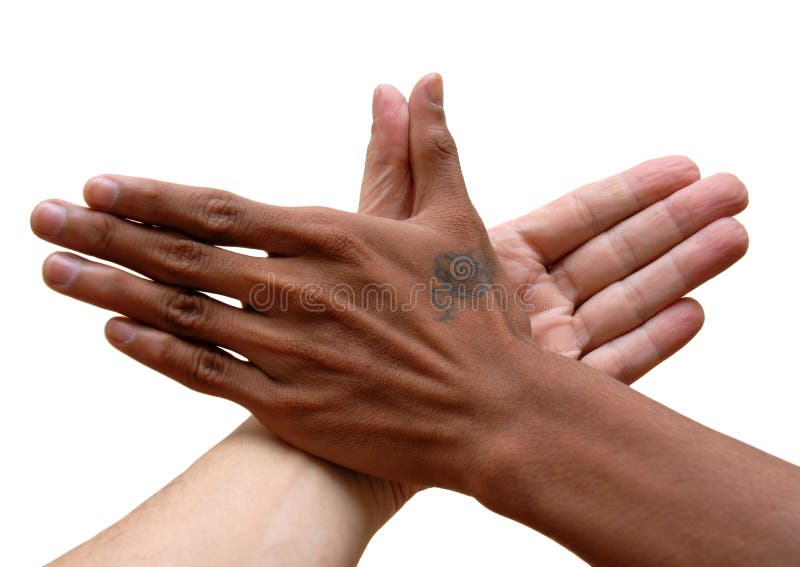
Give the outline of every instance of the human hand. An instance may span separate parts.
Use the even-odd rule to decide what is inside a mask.
[[[137,267],[136,263],[142,261],[141,256],[137,259],[135,254],[131,255],[131,250],[127,250],[123,253],[120,249],[115,252],[109,252],[109,250],[103,250],[99,255],[105,257],[113,256],[109,259],[120,261],[125,263],[129,265],[134,264],[132,267],[136,268]],[[230,213],[235,210],[227,207],[226,209],[226,205],[237,206],[230,203],[216,201],[216,208],[212,208],[214,213],[209,220],[218,222],[221,221],[224,223],[226,219],[230,221]],[[168,339],[166,336],[158,334],[156,331],[146,330],[142,330],[140,334],[135,342],[140,342],[140,339],[146,343],[150,342],[149,347],[154,347],[160,341],[162,345],[168,343],[162,342],[167,340],[171,341],[174,339]],[[209,280],[201,281],[205,277],[201,275],[198,280],[196,275],[190,274],[188,276],[185,274],[176,274],[176,277],[189,277],[194,279],[193,283],[181,284],[182,285],[188,285],[199,288],[204,289],[208,289],[211,291],[219,291],[219,290],[210,288],[207,284],[210,283],[214,283]],[[225,234],[222,234],[226,231],[220,231],[219,226],[207,232],[204,232],[204,228],[200,225],[193,225],[195,229],[200,231],[200,233],[195,233],[202,237],[204,235],[207,239],[210,235],[213,238],[214,235],[218,235],[221,237],[221,241],[224,242]],[[65,291],[80,298],[82,292],[85,294],[89,292],[86,288],[78,289],[79,283],[77,279],[71,283],[72,292]],[[214,365],[209,369],[214,370],[216,364],[220,364],[228,362],[223,359],[221,360],[224,362],[219,362],[219,356],[223,356],[218,352],[217,354],[209,355],[204,355],[205,357],[198,360],[214,361]],[[174,252],[179,246],[183,249],[191,252],[190,248],[192,249],[196,249],[193,244],[186,244],[182,242],[176,245],[172,248],[167,248],[167,250],[171,250]],[[108,305],[108,297],[102,298],[104,297],[95,296],[94,299],[84,296],[83,298],[87,299],[96,303]],[[180,213],[178,213],[178,227],[174,224],[172,225],[176,228],[185,228],[182,226],[180,226],[180,222],[187,222],[190,224],[186,226],[192,225],[193,220],[189,218],[184,217],[182,220],[180,217]],[[153,274],[152,270],[158,269],[158,265],[153,265],[151,259],[151,266],[142,268],[142,272]],[[113,229],[111,225],[105,225],[102,230],[99,231],[100,234],[109,234]],[[171,283],[181,283],[179,282],[170,281],[170,276],[168,275],[164,276],[163,271],[161,278],[157,274],[154,276],[163,281],[167,281]],[[187,347],[182,351],[188,355],[189,351],[185,349],[194,349],[198,348],[193,345],[189,345],[185,343],[174,343]],[[139,218],[134,214],[128,214],[130,213],[125,211],[119,210],[112,210],[112,212],[118,212],[123,214],[135,218]],[[120,311],[124,312],[131,313],[131,305],[129,301],[125,309]],[[152,222],[162,225],[166,225],[169,226],[169,222],[160,222],[156,220],[150,220],[149,222]],[[83,248],[80,246],[75,246],[76,248],[81,249],[85,249],[89,246],[85,241],[83,244]],[[466,212],[469,212],[468,201],[462,202],[465,206]],[[425,179],[422,171],[419,176],[415,176],[415,179]],[[151,186],[149,190],[152,191],[157,191],[157,186]],[[90,272],[96,269],[87,264],[87,268]],[[157,207],[154,207],[150,212],[154,213],[158,213]],[[165,236],[164,231],[158,232],[158,236]],[[187,301],[191,301],[193,306],[196,301],[197,300],[193,298]],[[455,320],[463,319],[460,315],[456,315]],[[225,260],[229,260],[233,257],[229,256],[225,256]],[[141,237],[138,241],[140,248],[142,242]],[[535,321],[536,316],[535,312],[531,318]],[[442,236],[436,230],[432,231],[440,236]],[[160,249],[165,251],[165,247],[162,245]],[[132,347],[134,343],[128,343],[128,346]],[[121,256],[114,257],[114,254],[121,254]],[[137,286],[139,284],[135,284],[137,289],[144,289]],[[267,240],[262,240],[261,244],[263,245]],[[220,342],[215,339],[209,342]],[[111,272],[103,272],[108,276]],[[485,252],[487,248],[483,247],[482,251]],[[142,220],[148,221],[148,218],[142,218]],[[148,336],[153,341],[146,340]],[[275,208],[272,208],[273,212],[277,212]],[[419,270],[420,268],[418,265],[415,269]],[[186,334],[182,328],[181,333]],[[146,203],[142,202],[138,204],[142,205]],[[87,237],[91,240],[91,234]],[[112,244],[112,242],[106,242],[106,244]],[[93,254],[92,250],[86,250]],[[281,260],[283,259],[271,259],[269,260]],[[105,280],[109,282],[113,280],[107,279]],[[129,350],[125,352],[134,353]],[[99,203],[95,202],[95,205],[99,205]],[[83,274],[84,270],[81,270],[81,274]],[[173,368],[173,372],[178,369]],[[54,238],[52,239],[58,241],[58,239]],[[122,277],[117,275],[116,278]],[[93,293],[97,293],[96,289]],[[471,313],[467,313],[469,314],[464,315],[471,315]],[[413,96],[412,98],[412,105],[413,103]],[[98,250],[97,247],[93,249]],[[156,316],[154,313],[153,315],[155,318]],[[202,371],[203,369],[201,366],[200,368]],[[166,186],[162,186],[162,190],[163,188]],[[101,221],[105,223],[107,221]],[[192,253],[191,256],[195,256]],[[55,281],[51,282],[55,284]],[[72,236],[75,237],[74,233]],[[222,259],[221,255],[219,258]],[[123,259],[119,258],[126,257]],[[122,204],[118,202],[117,204]],[[417,224],[416,222],[412,224]],[[201,302],[196,302],[199,304]],[[416,183],[419,185],[419,182]],[[94,235],[97,236],[97,233]],[[436,224],[435,222],[432,224]]]
[[[697,301],[683,296],[737,262],[747,250],[748,238],[745,229],[732,217],[745,209],[749,199],[742,181],[727,172],[700,179],[698,167],[686,157],[674,156],[647,161],[619,174],[583,186],[538,209],[488,230],[495,252],[513,287],[527,286],[535,293],[529,314],[533,341],[544,349],[575,358],[630,385],[686,345],[702,326],[705,314]],[[409,161],[408,130],[408,108],[401,93],[383,84],[376,93],[374,108],[378,110],[367,158],[359,211],[400,220],[411,216],[414,197],[414,183]]]
[[[695,165],[684,157],[669,157],[645,162],[627,171],[579,189],[535,211],[494,228],[490,233],[495,251],[515,287],[525,283],[535,286],[537,310],[529,312],[533,339],[541,347],[576,359],[630,384],[683,347],[701,328],[705,316],[699,303],[683,296],[737,262],[747,251],[748,237],[745,228],[732,217],[746,208],[749,196],[743,184],[732,174],[717,174],[701,179]]]

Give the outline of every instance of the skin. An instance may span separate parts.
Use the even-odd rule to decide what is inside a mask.
[[[120,272],[87,263],[68,281],[58,282],[63,269],[54,258],[45,267],[45,277],[64,293],[117,310],[189,338],[220,344],[247,355],[252,364],[243,364],[216,351],[137,324],[135,336],[123,341],[114,324],[108,328],[109,337],[125,352],[201,390],[221,393],[246,405],[283,436],[324,456],[382,476],[444,486],[479,495],[457,472],[465,466],[453,457],[452,448],[475,456],[479,441],[463,438],[464,420],[494,439],[491,420],[481,420],[487,410],[497,418],[511,386],[495,372],[500,367],[513,376],[526,376],[530,368],[509,368],[501,363],[520,354],[541,374],[554,360],[565,361],[565,357],[546,357],[529,342],[530,332],[539,344],[588,363],[615,365],[620,377],[628,382],[678,347],[682,339],[656,340],[671,328],[692,329],[692,313],[703,313],[690,302],[674,303],[685,291],[728,265],[744,252],[747,237],[733,220],[724,218],[746,204],[746,193],[735,178],[723,176],[706,180],[707,191],[745,195],[722,206],[707,206],[702,215],[686,213],[705,201],[683,187],[696,179],[696,169],[687,161],[675,159],[665,175],[650,163],[594,187],[585,188],[549,206],[548,215],[529,215],[496,230],[493,236],[497,258],[467,198],[441,112],[438,77],[426,77],[417,88],[409,101],[411,170],[404,199],[370,185],[370,156],[361,201],[368,213],[395,204],[395,221],[370,222],[323,210],[288,211],[266,206],[260,212],[284,239],[250,230],[256,219],[237,218],[246,229],[226,231],[218,229],[238,206],[225,194],[207,193],[210,214],[201,220],[182,217],[179,206],[188,188],[168,187],[174,213],[166,203],[149,204],[151,198],[167,198],[164,184],[116,177],[122,189],[113,201],[102,202],[102,181],[87,185],[87,199],[92,205],[123,216],[182,230],[208,241],[252,245],[258,240],[284,257],[257,261],[263,263],[299,259],[303,262],[282,262],[282,267],[313,266],[314,274],[356,283],[367,253],[395,281],[420,279],[431,267],[417,260],[421,249],[435,259],[455,249],[457,254],[469,253],[495,280],[510,286],[516,281],[534,283],[555,308],[543,313],[478,311],[458,312],[442,324],[441,313],[423,306],[409,314],[371,313],[355,316],[327,308],[335,335],[322,326],[314,340],[302,345],[312,355],[306,375],[325,402],[355,394],[389,418],[370,425],[360,414],[347,421],[331,414],[287,372],[270,370],[270,378],[264,378],[255,352],[244,342],[237,349],[197,327],[170,317],[158,319],[159,294],[169,294],[154,284],[131,280]],[[102,234],[126,234],[107,217],[75,207],[50,240],[140,269],[162,281],[220,292],[242,299],[242,282],[222,281],[207,274],[190,274],[191,282],[173,280],[187,275],[158,265],[158,258],[138,258],[131,242],[153,237],[152,233],[109,238]],[[365,380],[342,384],[342,378],[357,376],[361,370],[336,358],[335,350],[313,353],[317,345],[338,340],[353,359],[368,359],[372,343],[382,341],[388,355],[386,383],[364,387]],[[308,322],[308,310],[255,314],[240,311],[224,323],[247,325],[264,344],[270,326],[282,322],[281,332]],[[620,296],[641,298],[613,326],[604,320],[593,327],[587,323],[596,295],[618,308]],[[342,438],[324,438],[331,421],[345,430],[359,431],[371,449],[384,456],[380,469],[370,470],[372,460]],[[421,411],[420,418],[446,414],[452,420],[435,431],[408,431],[407,411]],[[487,327],[503,339],[493,350],[463,354],[464,341],[480,346]],[[422,403],[410,408],[375,395],[389,385]],[[644,284],[653,277],[672,291],[641,296],[621,292]],[[620,262],[612,263],[611,274],[599,273],[583,258],[604,253],[613,261],[617,252]],[[150,300],[127,298],[124,306],[101,286],[121,287]],[[433,324],[447,326],[440,332],[453,337],[427,336],[428,343],[409,343],[409,335],[424,335]],[[248,270],[228,256],[218,255],[207,265],[242,266],[239,276],[246,281]],[[630,362],[620,363],[620,354],[635,343],[647,348]],[[662,228],[664,239],[635,239],[648,228],[648,222]],[[199,298],[180,298],[193,308],[216,310],[218,306]],[[432,460],[406,464],[396,458],[406,450]],[[373,323],[387,320],[402,333],[384,336]],[[33,219],[34,229],[44,236],[47,222],[41,210]],[[543,221],[545,217],[558,219],[566,229],[561,237]],[[372,249],[350,236],[358,230],[369,232]],[[475,405],[464,392],[479,389],[487,400]],[[272,358],[291,357],[297,338],[289,340],[288,352],[272,351]],[[306,235],[291,234],[290,221],[301,222]],[[299,414],[310,421],[302,431],[292,422]],[[613,243],[635,243],[638,256]],[[697,257],[704,260],[681,270],[674,269]],[[179,349],[165,360],[164,344]],[[405,271],[397,274],[397,258],[403,258]],[[171,221],[146,215],[173,214]],[[70,233],[70,222],[87,229]],[[348,234],[334,229],[346,221]],[[658,224],[667,214],[675,224]],[[159,230],[158,239],[176,238]],[[586,219],[587,201],[595,215]],[[581,288],[560,283],[581,281]],[[372,163],[401,163],[373,158]],[[333,268],[328,256],[341,260]],[[542,389],[529,384],[528,394]],[[400,224],[407,210],[412,218]],[[282,385],[286,398],[277,400]],[[502,274],[499,257],[509,275]],[[274,409],[285,413],[265,416]]]

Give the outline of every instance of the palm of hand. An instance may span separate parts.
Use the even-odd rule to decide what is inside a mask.
[[[730,174],[719,174],[700,180],[695,165],[685,158],[674,157],[646,162],[626,172],[577,190],[536,211],[490,230],[493,246],[513,285],[531,284],[534,293],[530,317],[533,339],[542,348],[575,358],[630,384],[685,345],[703,325],[703,312],[698,303],[683,296],[737,261],[745,253],[748,241],[744,228],[730,216],[746,208],[748,194],[740,181]]]

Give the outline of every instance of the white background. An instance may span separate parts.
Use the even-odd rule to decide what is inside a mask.
[[[319,204],[352,210],[356,205],[374,85],[388,81],[408,93],[416,79],[431,70],[444,74],[449,123],[459,145],[467,182],[476,206],[490,225],[542,204],[572,188],[657,156],[679,153],[693,157],[705,174],[726,170],[736,173],[749,187],[752,205],[740,218],[749,229],[752,244],[745,260],[694,294],[705,306],[708,323],[694,342],[638,385],[643,392],[698,420],[794,462],[800,462],[797,351],[797,269],[800,35],[791,2],[547,3],[366,2],[344,6],[334,2],[139,2],[6,2],[0,8],[0,173],[3,210],[3,386],[0,395],[1,468],[0,497],[0,565],[42,564],[116,520],[172,478],[243,419],[246,413],[229,402],[195,394],[127,359],[106,344],[101,330],[108,314],[53,293],[40,282],[40,262],[54,248],[29,233],[28,214],[38,201],[52,196],[80,202],[83,181],[95,173],[114,172],[220,187],[277,204]],[[431,490],[414,499],[373,541],[362,565],[574,565],[580,561],[529,529],[491,514],[466,497]]]

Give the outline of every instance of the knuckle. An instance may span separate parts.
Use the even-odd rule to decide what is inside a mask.
[[[623,280],[619,283],[622,287],[624,296],[633,315],[640,324],[648,320],[650,315],[648,308],[646,299],[641,288],[634,283],[632,285],[629,281]]]
[[[169,339],[160,342],[154,357],[154,361],[161,367],[166,368],[182,368],[186,361],[181,360],[179,353],[180,352],[176,347],[176,343],[177,339],[170,337]]]
[[[626,272],[633,272],[639,266],[640,261],[635,242],[625,230],[620,227],[615,230],[611,230],[605,233],[607,237],[613,256],[617,258],[620,264]]]
[[[280,341],[280,343],[272,346],[277,351],[291,359],[296,359],[300,364],[305,363],[308,359],[309,350],[313,350],[313,346],[308,343],[307,339],[301,338],[289,338],[287,337]]]
[[[238,197],[226,191],[218,190],[210,190],[198,199],[198,215],[202,220],[206,231],[212,239],[218,239],[223,237],[237,226],[242,220],[244,213],[244,209],[240,202]]]
[[[281,309],[288,310],[303,304],[303,295],[305,287],[301,282],[282,281],[276,286],[277,290],[277,294],[281,296]]]
[[[200,272],[204,269],[204,261],[206,257],[204,246],[200,243],[187,238],[180,238],[165,241],[158,250],[157,254],[164,269],[169,277],[173,279],[182,278],[186,276]]]
[[[347,260],[356,261],[362,257],[364,250],[363,243],[358,237],[345,227],[332,227],[323,234],[325,249],[327,253],[340,259]]]
[[[307,391],[297,385],[283,384],[275,398],[275,411],[286,417],[295,418],[305,417],[319,409],[318,404],[316,404]]]
[[[91,224],[91,228],[92,232],[91,236],[92,240],[98,248],[105,250],[109,249],[114,245],[116,238],[116,231],[117,227],[114,219],[110,215],[104,214],[99,214],[95,222]]]
[[[336,225],[341,217],[341,212],[327,207],[317,206],[309,206],[302,209],[301,214],[305,221],[306,226],[311,229],[320,229]]]
[[[141,195],[143,199],[146,199],[154,203],[159,202],[167,195],[162,184],[158,182],[147,183],[137,186],[136,193],[137,195]]]
[[[404,175],[408,169],[408,159],[402,154],[390,151],[384,148],[370,148],[367,153],[365,161],[366,165],[366,169],[379,171],[384,170],[395,172],[399,172],[399,175]]]
[[[430,131],[426,141],[428,150],[435,156],[441,159],[446,160],[458,159],[458,152],[456,144],[450,132],[445,128],[438,128]]]
[[[225,386],[227,374],[227,360],[220,352],[209,348],[199,348],[193,353],[190,365],[189,378],[193,384],[202,387],[209,387],[217,389]]]
[[[349,215],[332,209],[315,208],[311,213],[311,224],[307,232],[312,245],[330,255],[340,259],[356,261],[364,256],[367,249],[366,243],[357,227]]]
[[[154,212],[164,208],[168,203],[169,195],[162,183],[156,182],[147,182],[136,186],[136,191],[131,192],[130,196],[137,208],[152,214]]]
[[[121,270],[114,269],[105,273],[103,277],[97,279],[97,286],[102,286],[105,292],[106,293],[111,296],[125,296],[126,294],[130,294],[130,274],[127,273]]]
[[[165,294],[162,302],[163,308],[163,319],[171,326],[182,332],[192,332],[197,330],[201,325],[206,315],[205,311],[203,298],[199,295],[179,290],[169,289]]]
[[[624,381],[629,372],[629,364],[625,357],[615,348],[610,351],[610,359],[607,365],[603,370],[610,375],[615,377],[617,380]]]

